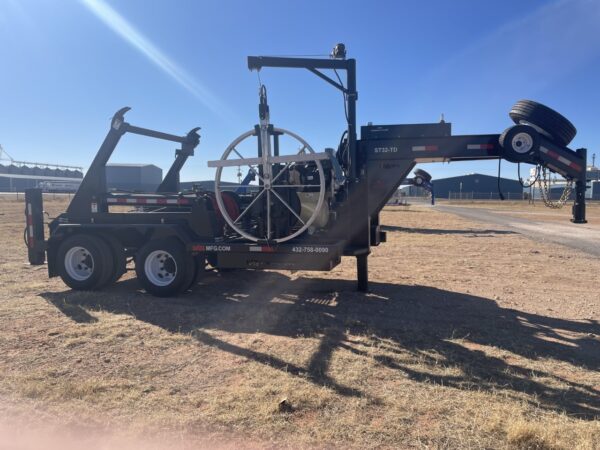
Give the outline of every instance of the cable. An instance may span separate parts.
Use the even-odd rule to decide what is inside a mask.
[[[256,71],[257,75],[259,84],[259,90],[263,85],[263,84],[261,80],[260,74],[260,70],[258,70]]]
[[[344,139],[347,135],[349,131],[345,130],[344,131],[341,136],[340,139],[338,146],[337,159],[340,164],[340,165],[344,166],[346,161],[345,160],[348,145],[347,141],[343,148],[341,147],[344,143]]]
[[[529,188],[535,184],[538,181],[539,177],[540,170],[538,165],[536,165],[536,172],[534,180],[528,185],[524,184],[520,173],[520,163],[518,163],[518,178],[520,183],[523,188]]]
[[[347,97],[346,92],[342,91],[344,102],[344,110],[347,123],[348,124],[350,123],[347,110]],[[338,80],[340,85],[342,86],[344,90],[346,89],[336,69],[333,69],[336,76]]]
[[[501,189],[501,164],[502,158],[499,158],[498,170],[498,174],[497,183],[499,197],[501,201],[504,201],[505,199]]]

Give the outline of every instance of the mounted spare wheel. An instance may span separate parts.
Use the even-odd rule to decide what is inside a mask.
[[[176,238],[152,240],[142,247],[136,256],[135,265],[137,277],[141,285],[148,293],[160,297],[174,296],[184,290],[189,288],[196,273],[196,264],[193,257],[187,254],[182,243]]]
[[[65,239],[59,246],[57,253],[57,262],[58,272],[63,281],[71,288],[77,290],[92,290],[102,288],[109,280],[113,274],[112,267],[113,262],[110,250],[106,242],[95,236],[83,234],[76,234]]]
[[[415,177],[420,177],[421,179],[426,181],[429,182],[431,181],[432,177],[429,173],[422,169],[416,169],[414,172]]]
[[[572,141],[576,134],[576,129],[570,121],[557,112],[542,104],[529,100],[519,100],[510,110],[509,115],[516,124],[532,125],[542,134],[547,136],[556,143],[562,146],[566,146]]]
[[[504,158],[513,163],[526,162],[531,161],[539,150],[540,145],[539,138],[539,134],[536,129],[528,125],[516,125],[509,128],[502,133],[499,138],[499,144],[505,149]]]

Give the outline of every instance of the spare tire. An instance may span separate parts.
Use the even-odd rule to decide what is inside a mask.
[[[544,105],[531,100],[519,100],[510,110],[509,115],[516,124],[533,124],[551,137],[553,141],[562,146],[566,146],[572,141],[575,136],[577,131],[573,124],[559,113]]]
[[[414,175],[420,177],[424,180],[428,182],[430,182],[432,178],[432,177],[429,173],[422,169],[417,169],[414,171]]]

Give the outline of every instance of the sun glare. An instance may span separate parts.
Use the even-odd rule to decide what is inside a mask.
[[[168,75],[181,86],[193,95],[212,111],[222,116],[227,115],[227,109],[207,88],[203,86],[161,51],[156,46],[121,15],[105,2],[102,0],[80,0],[94,15],[159,68]]]

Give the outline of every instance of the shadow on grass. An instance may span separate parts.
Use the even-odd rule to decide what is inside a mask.
[[[514,362],[519,356],[530,360],[549,359],[593,370],[600,369],[600,326],[597,321],[577,321],[553,318],[500,307],[490,299],[423,286],[409,286],[372,282],[369,294],[355,292],[355,281],[305,278],[293,280],[279,273],[269,272],[238,271],[229,273],[207,272],[203,280],[191,293],[178,298],[161,299],[134,292],[135,280],[124,281],[105,292],[83,295],[71,291],[41,294],[73,320],[81,321],[79,310],[101,310],[130,315],[174,333],[191,334],[201,343],[307,379],[318,385],[324,385],[345,396],[359,396],[365,394],[356,388],[340,384],[328,374],[332,353],[340,347],[382,365],[403,372],[409,379],[456,389],[504,392],[515,395],[526,394],[532,403],[550,410],[561,411],[588,419],[600,417],[600,392],[575,380],[563,378],[551,371],[533,370]],[[309,363],[302,367],[288,362],[274,354],[259,351],[223,341],[210,334],[211,329],[234,333],[263,333],[286,337],[317,336],[322,340]],[[484,345],[515,354],[501,357],[492,356],[482,351]],[[368,347],[375,345],[385,350],[385,355],[373,356]],[[440,367],[455,368],[452,375],[439,371]],[[73,306],[68,308],[59,306],[65,303]]]

